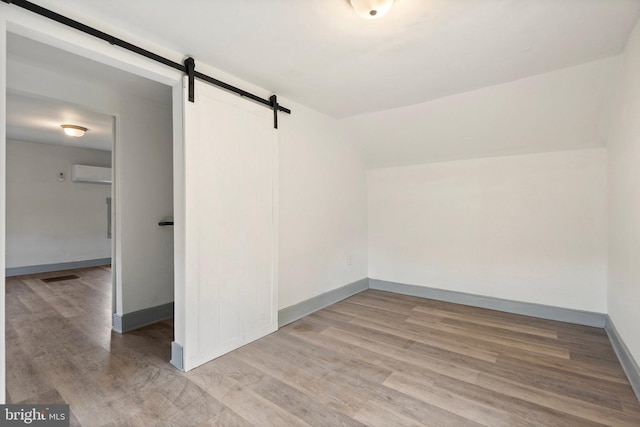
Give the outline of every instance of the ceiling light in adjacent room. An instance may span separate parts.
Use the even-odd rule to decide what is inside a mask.
[[[366,19],[376,19],[380,18],[386,14],[391,8],[394,0],[350,0],[350,3],[358,15]]]
[[[64,125],[61,125],[66,135],[74,137],[82,137],[88,129],[84,127],[80,126],[67,124],[62,124]]]

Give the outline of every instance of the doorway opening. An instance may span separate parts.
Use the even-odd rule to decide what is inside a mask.
[[[160,322],[147,337],[155,337],[163,343],[166,362],[169,363],[174,293],[173,252],[173,227],[165,225],[173,217],[173,143],[171,87],[53,47],[14,33],[7,33],[7,196],[6,308],[7,376],[8,401],[23,401],[24,391],[12,391],[12,370],[12,363],[31,350],[28,345],[36,340],[34,334],[51,339],[51,351],[64,352],[73,349],[101,352],[137,341],[123,340],[119,334]],[[64,137],[61,124],[79,125],[88,129],[82,138]],[[112,183],[98,182],[100,173],[110,168]]]

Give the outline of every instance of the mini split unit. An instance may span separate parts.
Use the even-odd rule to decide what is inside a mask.
[[[101,167],[81,165],[72,165],[71,174],[71,178],[73,182],[89,183],[110,184],[112,183],[112,169],[107,167]]]

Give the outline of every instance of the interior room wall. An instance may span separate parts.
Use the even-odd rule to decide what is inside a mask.
[[[635,359],[640,364],[640,335],[637,330],[640,323],[640,223],[640,24],[636,24],[622,55],[622,71],[618,80],[618,89],[608,144],[609,237],[608,310],[615,327]]]
[[[141,99],[133,94],[122,94],[116,124],[116,150],[115,154],[116,176],[116,187],[119,203],[116,207],[116,244],[120,248],[118,261],[121,267],[122,303],[122,313],[128,313],[174,301],[173,240],[173,227],[157,225],[162,219],[173,216],[173,147],[171,89],[165,86],[166,103]]]
[[[369,253],[369,276],[375,279],[574,309],[606,313],[606,149],[596,148],[582,150],[447,162],[401,167],[376,169],[368,171]]]
[[[167,303],[173,301],[173,232],[171,227],[158,227],[158,221],[173,214],[172,195],[172,122],[171,87],[160,85],[158,94],[152,98],[140,96],[129,88],[109,87],[90,77],[75,74],[61,73],[51,69],[44,69],[33,64],[10,59],[7,68],[7,80],[12,90],[63,100],[77,104],[91,110],[116,116],[116,133],[114,153],[115,190],[119,195],[120,203],[115,206],[115,240],[118,247],[115,261],[119,265],[117,281],[117,314],[124,314]]]
[[[107,258],[111,258],[111,241],[107,238],[108,216],[106,199],[111,196],[111,186],[103,184],[79,183],[71,182],[71,165],[78,164],[107,167],[111,167],[111,152],[72,147],[68,147],[9,140],[7,144],[6,217],[6,268],[30,266]],[[64,181],[58,181],[59,173],[65,174]]]
[[[293,114],[282,118],[279,130],[280,172],[279,213],[279,244],[280,248],[279,275],[279,301],[280,309],[290,306],[318,295],[367,277],[366,173],[364,165],[339,121],[286,99],[283,104],[291,107]]]
[[[606,313],[606,152],[603,148],[606,142],[616,78],[620,65],[619,56],[588,63],[406,107],[366,114],[342,120],[368,166],[369,278],[602,313]]]

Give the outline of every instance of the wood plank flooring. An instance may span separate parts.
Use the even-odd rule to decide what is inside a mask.
[[[172,322],[165,322],[122,335],[110,331],[111,298],[110,269],[92,268],[10,278],[6,284],[7,394],[9,403],[70,403],[73,425],[94,426],[172,425],[341,426],[640,426],[640,407],[603,330],[369,290],[301,319],[258,341],[184,374],[169,365]],[[44,283],[42,278],[76,274],[80,278]]]

